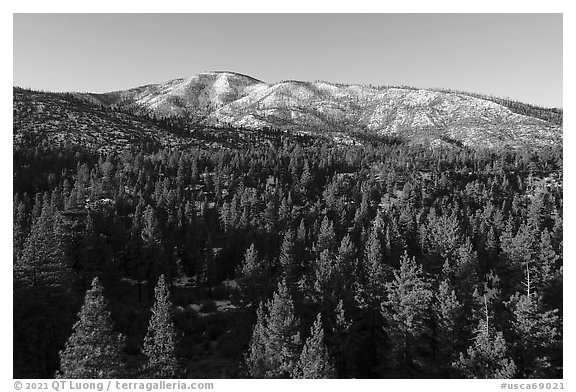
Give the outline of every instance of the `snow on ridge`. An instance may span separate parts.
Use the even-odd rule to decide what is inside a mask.
[[[204,73],[158,85],[152,85],[118,94],[150,110],[169,115],[201,114],[206,116],[208,123],[218,123],[255,128],[265,126],[272,126],[286,129],[312,127],[318,132],[331,132],[335,130],[362,129],[384,134],[421,138],[431,134],[435,137],[446,136],[445,132],[453,132],[455,139],[468,143],[480,143],[482,137],[491,138],[498,133],[503,137],[517,137],[509,129],[522,129],[522,135],[549,130],[551,135],[557,135],[559,127],[542,120],[513,113],[509,108],[489,100],[460,93],[397,87],[384,88],[371,86],[334,84],[322,81],[310,82],[284,81],[271,85],[237,73],[216,71]]]

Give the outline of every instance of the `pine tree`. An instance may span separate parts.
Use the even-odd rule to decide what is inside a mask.
[[[225,201],[220,208],[219,213],[219,219],[222,226],[225,232],[229,231],[232,227],[230,205],[227,201]]]
[[[183,372],[180,366],[177,356],[177,338],[172,315],[172,303],[170,299],[169,290],[163,275],[161,275],[155,288],[155,302],[151,310],[152,314],[149,323],[148,329],[144,341],[142,352],[147,358],[147,362],[145,366],[145,371],[148,378],[177,378],[181,377]]]
[[[82,233],[81,244],[82,248],[81,250],[82,260],[87,268],[94,267],[90,265],[92,260],[93,262],[96,254],[95,250],[98,246],[98,238],[95,231],[94,224],[93,214],[90,212],[88,212]]]
[[[391,274],[389,266],[384,263],[384,259],[382,253],[382,249],[377,228],[373,227],[370,233],[364,252],[364,270],[366,281],[366,294],[369,302],[380,302],[388,276]]]
[[[284,234],[283,242],[282,243],[279,257],[279,261],[282,273],[282,278],[286,280],[289,285],[293,283],[296,277],[296,268],[294,234],[292,230],[288,229]]]
[[[453,363],[453,367],[459,371],[467,378],[482,379],[488,379],[513,378],[516,372],[516,366],[513,360],[508,357],[507,350],[507,345],[504,339],[502,332],[496,331],[491,327],[489,327],[485,320],[481,320],[479,324],[473,344],[467,350],[466,355],[460,353],[459,359]]]
[[[278,220],[277,209],[276,205],[275,200],[271,199],[267,204],[266,207],[263,218],[264,218],[264,222],[265,228],[267,233],[272,234],[276,234],[276,230],[278,225]]]
[[[267,329],[267,318],[263,302],[261,302],[257,310],[257,319],[252,334],[248,351],[245,356],[245,360],[249,376],[257,379],[268,378],[267,376],[270,369],[269,359],[267,355],[269,337]]]
[[[257,314],[257,322],[254,328],[249,350],[246,359],[249,374],[256,378],[291,378],[298,361],[298,354],[300,345],[299,320],[294,314],[294,305],[285,282],[278,284],[278,291],[274,293],[273,298],[266,303],[266,312],[261,304]]]
[[[29,235],[24,243],[22,254],[15,268],[15,273],[24,281],[33,286],[53,287],[53,288],[66,286],[70,280],[70,269],[68,265],[64,251],[64,245],[62,235],[62,217],[60,213],[54,210],[47,204],[45,204],[39,216],[33,223]]]
[[[20,257],[23,247],[27,232],[28,226],[27,222],[28,218],[26,211],[26,208],[23,202],[19,200],[18,195],[14,198],[13,219],[13,260],[15,264]]]
[[[463,314],[463,306],[458,300],[455,292],[452,288],[448,280],[444,280],[439,285],[438,290],[435,294],[435,310],[437,325],[437,346],[445,362],[452,363],[451,359],[454,354],[459,342],[462,332],[462,327],[461,323]]]
[[[553,248],[551,235],[547,229],[544,229],[541,234],[539,245],[539,250],[535,265],[536,276],[534,278],[535,283],[534,285],[536,289],[543,290],[552,282],[557,274],[560,257]]]
[[[250,301],[254,304],[259,303],[254,301],[262,294],[262,290],[265,285],[264,281],[265,274],[265,270],[254,244],[252,244],[246,251],[242,263],[237,270],[237,275],[239,279],[239,284],[245,300]]]
[[[342,240],[338,249],[336,261],[337,268],[341,271],[344,276],[346,283],[350,286],[352,278],[357,266],[356,263],[356,250],[349,235],[346,235]],[[346,287],[344,291],[348,291],[348,287]]]
[[[551,357],[560,344],[561,332],[561,324],[557,309],[546,311],[542,309],[542,302],[537,293],[533,292],[529,295],[514,295],[506,305],[513,311],[512,328],[516,335],[515,345],[518,356],[518,367],[522,378],[553,378],[558,375],[556,369],[551,369]]]
[[[442,260],[453,259],[455,253],[461,241],[461,232],[460,225],[456,216],[447,214],[439,216],[435,214],[429,214],[426,226],[426,234],[424,251],[439,256]]]
[[[269,317],[267,326],[269,331],[269,341],[271,352],[272,362],[278,364],[278,368],[274,369],[275,373],[280,376],[286,376],[290,375],[296,365],[298,348],[300,344],[300,335],[298,331],[300,322],[294,313],[294,306],[285,281],[278,284],[278,292],[274,294],[272,301],[269,301],[267,306]]]
[[[308,161],[307,159],[304,164],[303,170],[302,174],[300,178],[300,185],[301,191],[304,195],[308,195],[310,193],[314,179],[314,177],[312,173],[311,172]]]
[[[157,276],[161,273],[167,273],[170,279],[173,271],[165,263],[164,250],[162,244],[162,235],[156,212],[152,206],[148,205],[143,212],[142,217],[142,228],[140,234],[143,243],[141,263],[142,263],[141,270],[144,271],[145,276],[148,281],[148,297],[152,297],[152,285]]]
[[[445,260],[442,271],[443,277],[449,279],[456,291],[460,298],[465,298],[468,302],[471,297],[474,289],[478,284],[477,272],[478,262],[477,252],[473,251],[472,244],[467,237],[466,240],[456,249],[451,257]]]
[[[421,366],[419,352],[423,351],[423,338],[429,335],[429,321],[431,310],[432,293],[429,284],[425,278],[421,267],[417,265],[415,259],[405,254],[401,260],[400,270],[394,272],[394,280],[387,285],[388,294],[387,299],[382,305],[382,313],[389,327],[388,332],[393,345],[392,352],[399,370],[405,371],[410,375],[412,371]]]
[[[315,379],[322,379],[335,378],[335,371],[333,363],[325,343],[323,326],[322,328],[321,314],[319,313],[311,329],[310,335],[306,341],[300,356],[299,362],[294,374],[294,378]]]
[[[104,378],[119,378],[125,376],[124,370],[125,366],[122,361],[122,353],[126,338],[114,331],[113,324],[107,302],[103,294],[103,288],[98,279],[94,278],[91,289],[86,292],[84,303],[78,315],[79,319],[73,327],[73,332],[66,343],[64,348],[60,353],[60,371],[57,376],[64,378],[79,378],[83,379]]]
[[[160,245],[161,234],[157,217],[153,207],[148,205],[143,213],[142,220],[143,227],[141,233],[142,240],[147,244],[153,244]]]
[[[314,295],[316,303],[325,304],[329,304],[339,298],[339,293],[341,288],[339,284],[341,280],[341,274],[334,261],[334,257],[328,249],[324,249],[315,263],[314,278]]]
[[[357,210],[355,215],[354,220],[355,227],[363,227],[365,223],[368,219],[370,214],[369,207],[370,209],[370,194],[366,189],[362,193],[362,197],[361,201],[360,206]]]
[[[286,227],[290,225],[292,207],[290,199],[288,199],[284,197],[282,197],[281,202],[278,213],[278,217],[283,227]]]
[[[321,223],[320,229],[317,240],[316,247],[317,252],[320,253],[324,250],[334,251],[336,246],[336,238],[333,223],[329,219],[325,215]]]
[[[297,232],[297,237],[298,241],[300,244],[300,246],[303,246],[306,242],[306,236],[307,232],[306,229],[305,222],[304,218],[302,218],[299,225]]]
[[[331,333],[328,337],[328,346],[330,347],[335,359],[335,372],[342,377],[346,377],[356,364],[355,351],[359,348],[357,343],[354,339],[355,335],[352,328],[353,323],[348,317],[344,308],[344,301],[340,300],[335,309],[335,321],[331,329]]]

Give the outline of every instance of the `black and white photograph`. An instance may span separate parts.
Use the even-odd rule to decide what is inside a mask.
[[[165,380],[159,390],[214,389],[203,380],[232,379],[476,379],[554,380],[549,389],[571,389],[564,386],[563,239],[563,13],[328,13],[13,13],[12,162],[12,291],[12,357],[12,377],[25,390],[27,380],[44,380],[49,388],[92,390],[100,379]]]

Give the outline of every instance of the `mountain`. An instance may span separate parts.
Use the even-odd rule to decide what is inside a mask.
[[[127,108],[140,112],[154,113],[159,116],[181,116],[202,118],[212,113],[216,110],[242,98],[268,88],[267,84],[245,75],[226,72],[210,72],[196,75],[186,79],[175,79],[162,84],[154,84],[137,87],[132,89],[101,94],[79,94],[78,96],[98,104],[112,107]]]
[[[229,72],[207,72],[184,79],[176,79],[160,84],[152,84],[125,90],[100,94],[92,93],[70,93],[68,98],[96,108],[97,123],[110,109],[115,113],[113,121],[120,121],[125,132],[142,132],[151,137],[155,135],[165,145],[174,141],[162,132],[142,126],[141,120],[128,124],[127,112],[140,117],[174,119],[186,123],[192,129],[227,129],[258,130],[269,128],[299,134],[328,136],[338,141],[352,143],[358,135],[385,136],[416,144],[515,149],[562,145],[562,110],[547,109],[503,99],[453,91],[417,89],[410,87],[380,87],[338,84],[320,81],[313,82],[287,81],[269,84],[246,75]],[[83,120],[80,129],[90,129]]]
[[[34,91],[15,87],[13,91],[13,143],[15,147],[55,146],[59,147],[78,146],[102,153],[127,149],[137,146],[151,148],[176,146],[181,147],[192,146],[204,148],[240,147],[252,143],[258,143],[275,136],[274,132],[258,130],[234,130],[226,128],[204,127],[192,127],[182,118],[160,119],[131,111],[113,108],[98,101],[87,99],[85,95]]]

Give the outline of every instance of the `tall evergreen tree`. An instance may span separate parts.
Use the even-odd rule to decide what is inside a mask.
[[[388,332],[392,345],[392,353],[399,371],[405,371],[408,375],[413,375],[416,370],[421,367],[421,354],[424,348],[424,340],[429,334],[429,323],[431,315],[432,294],[429,283],[425,278],[421,267],[417,265],[415,259],[405,254],[401,260],[400,270],[394,272],[394,280],[387,285],[388,296],[382,305],[382,312],[388,326]]]
[[[57,287],[62,288],[70,283],[69,277],[70,271],[64,251],[64,247],[62,227],[62,217],[60,213],[49,206],[45,204],[41,211],[40,215],[33,223],[29,235],[24,243],[22,254],[15,268],[15,273],[32,286]]]
[[[451,364],[453,362],[452,358],[455,354],[459,343],[461,339],[462,329],[463,306],[457,299],[456,294],[448,280],[445,280],[441,282],[435,295],[435,311],[437,326],[437,335],[436,339],[438,351],[440,352],[443,363]]]
[[[16,263],[20,256],[22,251],[27,232],[28,227],[27,223],[28,217],[26,212],[26,208],[23,202],[16,195],[14,199],[13,218],[13,261]]]
[[[78,315],[79,319],[73,327],[73,332],[66,343],[64,348],[60,353],[60,371],[57,375],[63,378],[79,378],[83,379],[102,378],[119,378],[125,376],[125,366],[122,360],[122,353],[126,338],[114,331],[113,324],[107,302],[103,294],[103,288],[98,279],[94,278],[91,289],[86,292],[84,303]]]
[[[178,378],[182,376],[183,370],[180,365],[177,355],[177,337],[174,325],[172,311],[172,303],[170,299],[169,289],[166,283],[163,275],[161,275],[155,289],[155,302],[151,310],[152,314],[149,323],[142,350],[143,354],[148,358],[145,367],[145,372],[148,378]]]
[[[238,267],[237,272],[239,283],[244,299],[252,303],[254,307],[256,306],[258,297],[263,294],[263,290],[266,285],[264,281],[265,275],[265,269],[256,249],[254,244],[252,244],[246,251],[241,265]]]
[[[324,250],[334,251],[336,246],[336,238],[333,223],[329,220],[327,216],[324,216],[323,220],[322,220],[319,233],[317,238],[316,249],[319,254]]]
[[[304,195],[308,195],[311,191],[314,178],[309,165],[308,160],[306,160],[304,164],[303,170],[300,179],[299,183],[301,191]]]
[[[302,218],[299,225],[297,232],[297,238],[300,243],[301,247],[302,246],[306,243],[306,236],[307,232],[304,218]]]
[[[360,276],[360,278],[365,278],[366,283],[365,292],[368,302],[381,302],[382,296],[384,293],[385,284],[391,274],[390,267],[384,263],[384,258],[382,252],[382,248],[378,233],[378,229],[374,226],[371,231],[365,246],[363,269],[364,276]]]
[[[270,363],[267,355],[269,342],[269,334],[267,328],[267,317],[264,304],[261,301],[257,311],[257,317],[256,322],[253,328],[252,335],[250,342],[249,348],[245,356],[245,362],[248,369],[248,374],[250,377],[259,379],[272,377],[267,377],[270,372]]]
[[[533,292],[530,296],[526,295],[514,295],[507,304],[513,312],[512,328],[516,336],[514,345],[518,356],[517,365],[521,377],[532,378],[543,378],[551,374],[551,370],[561,377],[561,370],[552,369],[551,357],[560,343],[561,333],[561,324],[557,309],[543,311],[541,300],[537,293]]]
[[[319,313],[311,329],[310,335],[306,341],[302,350],[297,368],[294,373],[294,378],[315,379],[320,379],[335,378],[335,370],[332,359],[325,344],[324,333],[322,325],[321,314]]]
[[[294,306],[285,281],[278,284],[278,291],[274,293],[273,298],[267,302],[265,313],[263,306],[259,306],[257,322],[254,328],[249,350],[246,359],[249,374],[256,378],[291,378],[298,361],[298,355],[300,344],[300,335],[298,331],[300,322],[294,314]]]
[[[468,348],[466,354],[460,353],[459,359],[453,363],[454,368],[461,372],[461,374],[467,378],[483,379],[496,378],[513,378],[516,372],[516,366],[513,360],[508,357],[506,340],[505,342],[502,332],[496,331],[483,320],[481,320],[476,333],[473,344]]]
[[[284,236],[280,251],[279,262],[281,270],[282,278],[286,280],[289,285],[293,283],[296,277],[297,268],[296,263],[295,256],[295,242],[293,230],[289,229],[284,233]]]

